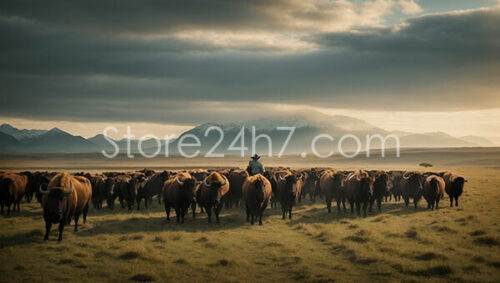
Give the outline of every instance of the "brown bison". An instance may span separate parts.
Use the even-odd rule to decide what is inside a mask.
[[[346,207],[345,202],[346,200],[345,195],[344,182],[345,178],[344,174],[340,171],[336,170],[327,170],[323,172],[323,173],[319,181],[320,191],[321,189],[321,194],[325,197],[328,213],[331,213],[331,202],[334,197],[337,201],[337,209],[340,214],[341,203],[343,204],[344,212],[346,211]]]
[[[434,205],[438,210],[439,200],[444,196],[445,188],[445,181],[440,176],[434,175],[429,175],[425,180],[424,184],[423,195],[426,200],[428,204],[428,208],[434,209]]]
[[[230,190],[230,184],[228,181],[227,177],[216,172],[212,172],[201,183],[197,192],[197,198],[198,205],[204,209],[208,216],[208,222],[211,223],[212,211],[216,217],[216,222],[219,223],[219,214],[221,210],[227,195]]]
[[[387,196],[387,194],[389,190],[388,186],[389,180],[389,176],[385,171],[379,170],[377,171],[372,171],[371,174],[374,180],[373,183],[373,195],[371,196],[369,209],[370,213],[372,211],[372,207],[375,201],[377,202],[378,211],[381,211],[381,207],[382,199]]]
[[[83,212],[83,222],[85,224],[89,205],[91,200],[92,190],[90,182],[87,178],[79,176],[70,176],[67,172],[62,172],[52,178],[45,190],[41,187],[39,190],[43,196],[42,199],[43,214],[46,226],[46,231],[44,240],[48,240],[50,230],[53,223],[59,223],[59,236],[58,240],[62,241],[62,235],[65,224],[70,222],[72,216],[74,217],[75,227],[75,231],[78,231],[78,222],[80,214]]]
[[[304,182],[301,194],[301,198],[306,196],[309,195],[310,202],[315,200],[315,190],[316,184],[319,180],[318,173],[314,170],[304,170],[306,171],[302,171],[303,178],[302,178]]]
[[[149,176],[147,181],[143,187],[139,188],[136,199],[137,203],[137,209],[140,210],[140,204],[142,199],[144,199],[146,209],[152,202],[153,196],[158,196],[158,200],[161,200],[162,189],[165,182],[170,177],[170,173],[166,171],[162,172],[153,174]]]
[[[287,211],[290,220],[292,217],[292,209],[295,204],[299,199],[300,193],[300,184],[298,187],[298,179],[296,175],[292,174],[292,172],[288,170],[285,170],[277,173],[278,180],[277,183],[277,197],[281,205],[282,211],[282,218],[285,220],[286,216]]]
[[[259,222],[259,225],[262,225],[262,217],[263,213],[271,199],[272,191],[272,187],[270,182],[261,174],[257,174],[246,179],[243,185],[243,198],[245,202],[247,219],[253,226],[255,218],[258,218]]]
[[[411,197],[414,201],[414,206],[417,210],[418,202],[422,195],[423,189],[424,175],[421,173],[413,171],[406,171],[402,176],[400,183],[401,190],[402,196],[405,202],[405,207],[408,207],[410,199]]]
[[[0,199],[1,213],[3,214],[5,204],[7,207],[7,214],[10,214],[11,208],[11,203],[13,206],[13,211],[16,211],[16,206],[18,211],[20,211],[20,203],[22,199],[25,195],[25,191],[28,181],[28,176],[11,173],[0,173]]]
[[[367,217],[366,216],[366,211],[371,198],[373,194],[373,180],[366,171],[360,170],[350,173],[347,177],[345,183],[346,197],[350,205],[351,209],[351,213],[354,213],[354,205],[356,205],[357,214],[360,215],[361,204],[363,207],[363,216]]]
[[[226,207],[232,209],[233,205],[239,208],[241,199],[243,195],[242,188],[245,181],[249,176],[247,171],[243,170],[234,170],[228,173],[228,180],[230,185],[230,189],[226,201]]]
[[[170,219],[170,208],[173,207],[176,212],[177,223],[184,223],[184,219],[185,215],[188,210],[190,205],[194,202],[196,202],[195,192],[196,184],[196,179],[186,172],[182,172],[175,175],[176,176],[169,179],[165,182],[162,189],[167,221],[171,220]]]
[[[458,198],[462,195],[464,184],[468,181],[463,177],[459,176],[450,172],[443,172],[442,176],[445,182],[445,190],[448,195],[450,199],[450,207],[453,207],[453,198],[455,201],[455,206],[458,206]]]

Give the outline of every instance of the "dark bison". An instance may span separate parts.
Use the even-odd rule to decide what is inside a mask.
[[[216,222],[219,223],[219,214],[221,210],[227,195],[230,190],[230,184],[225,176],[220,174],[216,172],[212,172],[203,180],[198,189],[197,194],[197,199],[198,205],[204,209],[208,216],[208,222],[211,223],[212,212],[214,213],[216,218]]]
[[[458,206],[458,199],[462,194],[464,185],[467,180],[463,177],[457,175],[450,172],[444,172],[442,176],[445,182],[445,190],[448,195],[450,199],[450,207],[453,207],[453,198],[455,201],[455,206]]]
[[[276,173],[278,177],[277,184],[277,197],[281,205],[282,211],[282,218],[285,219],[286,217],[287,212],[290,220],[292,217],[292,209],[293,207],[299,199],[300,193],[298,184],[298,177],[288,170],[287,170]]]
[[[173,207],[176,212],[177,223],[184,223],[184,218],[187,211],[189,207],[192,203],[196,201],[195,193],[196,179],[186,172],[182,172],[177,174],[176,176],[169,179],[164,183],[162,191],[163,199],[165,207],[167,221],[171,220],[170,219],[170,208]]]
[[[398,202],[401,200],[402,193],[401,186],[401,181],[403,173],[402,171],[390,171],[390,176],[392,185],[391,192],[393,196],[395,201]]]
[[[377,202],[378,211],[381,211],[381,205],[383,198],[387,196],[387,194],[389,191],[388,185],[389,181],[389,177],[388,175],[385,171],[379,170],[377,171],[373,171],[372,170],[371,175],[374,181],[373,182],[373,195],[371,196],[369,209],[370,213],[372,211],[372,207],[375,201]]]
[[[323,173],[319,181],[319,185],[322,195],[325,197],[327,209],[329,214],[331,211],[331,202],[334,197],[337,201],[337,209],[340,214],[341,209],[340,208],[342,203],[345,213],[346,209],[345,201],[346,201],[345,195],[344,182],[345,176],[341,171],[335,170],[327,170],[323,172]]]
[[[428,208],[434,209],[435,206],[438,210],[439,200],[444,196],[445,188],[445,181],[440,176],[434,175],[429,175],[425,180],[424,184],[423,195],[426,200],[428,204]]]
[[[102,203],[106,200],[107,196],[107,177],[103,175],[87,176],[87,178],[90,180],[92,188],[92,203],[94,208],[98,209],[102,208]]]
[[[277,186],[278,182],[277,179],[278,177],[272,171],[268,171],[266,170],[263,175],[263,176],[267,178],[271,185],[272,189],[271,204],[271,208],[276,208],[277,206]]]
[[[304,182],[301,194],[301,196],[305,198],[308,194],[309,196],[310,201],[314,201],[315,199],[315,192],[316,182],[320,180],[319,179],[317,172],[314,170],[307,170],[300,172],[302,173]]]
[[[351,208],[351,212],[354,213],[354,205],[356,205],[357,214],[360,215],[361,204],[363,208],[363,216],[367,217],[366,216],[366,211],[371,198],[373,194],[373,180],[366,171],[360,170],[350,173],[347,177],[345,183],[346,197],[349,203]]]
[[[4,206],[7,206],[7,214],[10,214],[11,209],[11,205],[13,205],[13,211],[16,211],[16,206],[18,211],[20,211],[20,203],[22,199],[25,195],[25,191],[28,180],[28,176],[11,173],[0,173],[0,198],[1,214],[4,210]]]
[[[146,209],[152,202],[153,196],[158,196],[159,202],[161,199],[162,189],[165,182],[170,176],[169,172],[163,170],[163,172],[153,174],[153,175],[149,176],[147,181],[144,186],[139,189],[137,193],[137,209],[140,210],[140,204],[142,199],[144,199]]]
[[[78,231],[78,222],[80,214],[83,212],[83,223],[85,223],[92,192],[90,181],[87,178],[79,176],[70,176],[67,172],[62,172],[51,179],[46,189],[40,188],[40,191],[43,196],[42,199],[43,214],[46,226],[46,231],[44,240],[48,240],[49,234],[52,224],[59,223],[59,236],[58,240],[62,241],[62,235],[65,224],[70,222],[72,216],[74,217],[75,227],[75,231]]]
[[[120,175],[115,177],[114,178],[114,195],[113,197],[114,201],[117,197],[120,203],[121,207],[121,208],[125,208],[128,202],[129,210],[131,205],[133,205],[133,198],[131,204],[130,201],[129,195],[133,193],[129,192],[129,184],[132,178],[131,176],[125,175]]]
[[[228,173],[228,180],[230,185],[230,189],[226,200],[226,204],[227,208],[232,208],[233,206],[238,207],[240,206],[240,202],[243,195],[242,188],[243,184],[248,177],[248,172],[245,170],[234,170]]]
[[[400,184],[402,196],[405,202],[405,207],[408,207],[410,199],[413,199],[415,209],[417,209],[418,203],[422,195],[423,187],[424,175],[421,173],[413,171],[406,171],[402,176]]]
[[[263,213],[271,199],[272,191],[272,187],[270,182],[262,174],[257,174],[246,179],[243,185],[243,198],[245,203],[247,219],[253,226],[255,218],[258,218],[259,225],[262,225],[262,217]]]

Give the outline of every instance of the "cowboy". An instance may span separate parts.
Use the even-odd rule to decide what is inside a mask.
[[[249,161],[248,170],[250,175],[263,174],[264,172],[264,167],[260,161],[258,161],[260,158],[261,157],[256,154],[255,154],[250,158],[253,159]]]

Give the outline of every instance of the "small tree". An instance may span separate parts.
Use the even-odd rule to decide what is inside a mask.
[[[426,168],[434,166],[432,165],[434,164],[423,162],[425,163],[421,163],[418,165]]]

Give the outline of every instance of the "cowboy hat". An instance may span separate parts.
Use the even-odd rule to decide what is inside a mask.
[[[255,154],[252,156],[250,157],[254,160],[256,160],[260,159],[260,156],[256,154]]]

